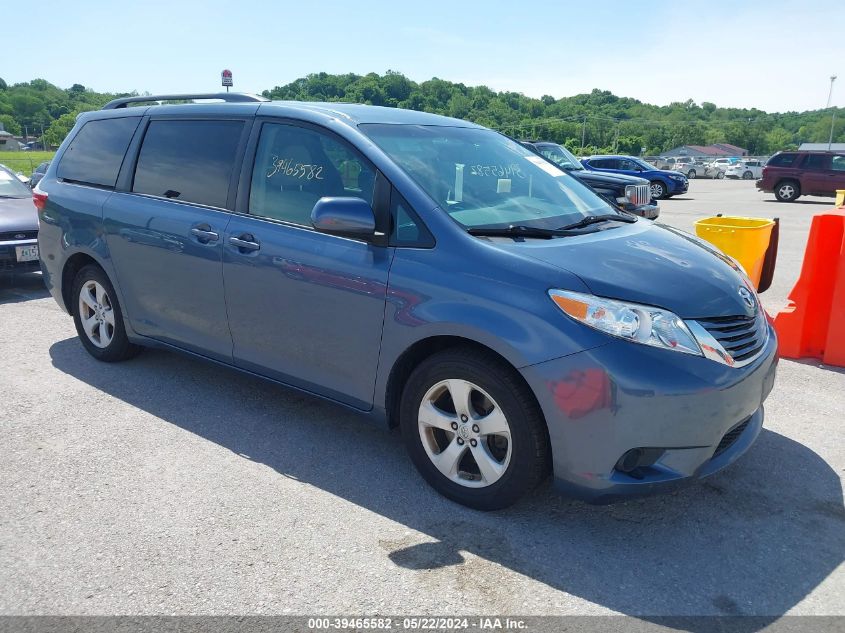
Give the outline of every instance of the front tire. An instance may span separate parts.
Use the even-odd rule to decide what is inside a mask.
[[[115,291],[105,272],[99,266],[89,265],[82,268],[76,276],[73,285],[73,318],[79,338],[86,350],[96,359],[105,362],[115,362],[129,359],[136,356],[142,348],[131,343],[126,336],[121,309],[117,300]]]
[[[791,202],[797,199],[800,195],[800,186],[797,182],[790,180],[785,180],[778,183],[774,189],[774,193],[777,200],[781,202]]]
[[[440,352],[423,361],[412,373],[405,386],[400,407],[400,424],[404,442],[412,460],[424,479],[436,490],[449,499],[478,510],[494,510],[509,506],[540,483],[550,471],[550,448],[544,419],[533,395],[516,371],[492,354],[471,349],[458,348]]]
[[[746,180],[751,180],[753,177],[753,175],[751,171],[745,171],[742,176],[743,179]]]
[[[666,185],[659,181],[652,181],[650,185],[652,197],[654,199],[664,199],[667,194],[667,190]]]

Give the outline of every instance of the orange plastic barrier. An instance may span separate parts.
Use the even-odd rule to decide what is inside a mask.
[[[780,355],[787,358],[816,357],[826,364],[845,367],[845,208],[839,208],[814,216],[812,223],[800,277],[789,296],[789,305],[775,316],[774,324],[778,334]]]

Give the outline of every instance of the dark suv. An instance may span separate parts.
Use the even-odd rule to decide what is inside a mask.
[[[771,157],[764,168],[761,179],[757,181],[757,189],[766,192],[774,192],[776,199],[782,202],[792,202],[802,195],[834,197],[837,189],[845,189],[845,152],[811,151],[796,151],[792,152],[781,152]]]
[[[639,177],[620,174],[601,173],[585,169],[575,156],[564,147],[554,142],[542,141],[519,141],[522,145],[534,151],[555,164],[624,210],[649,219],[656,219],[660,213],[656,200],[652,200],[649,181]]]

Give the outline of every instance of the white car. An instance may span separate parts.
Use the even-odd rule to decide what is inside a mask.
[[[662,169],[673,170],[682,173],[689,179],[694,179],[698,177],[704,177],[706,174],[706,166],[697,159],[690,157],[678,157],[673,159],[671,158],[667,159],[667,166]]]
[[[730,178],[744,179],[745,180],[758,179],[762,177],[763,162],[758,160],[745,160],[733,164],[725,170],[725,177]]]
[[[726,172],[733,164],[738,162],[738,159],[732,158],[719,158],[713,160],[707,164],[708,176],[717,179],[721,179],[725,177]]]

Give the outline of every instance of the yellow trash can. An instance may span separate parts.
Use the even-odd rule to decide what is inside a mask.
[[[845,206],[845,190],[836,190],[835,206],[840,207]]]
[[[744,269],[755,286],[759,285],[766,252],[775,222],[771,219],[730,216],[716,216],[703,219],[695,222],[696,234],[717,247],[726,254],[736,259]]]

